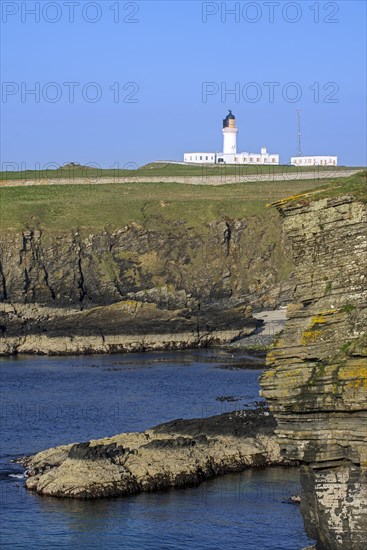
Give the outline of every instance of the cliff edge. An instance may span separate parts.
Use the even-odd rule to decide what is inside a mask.
[[[301,461],[302,509],[307,534],[317,541],[317,550],[363,550],[367,536],[367,347],[366,337],[367,303],[367,209],[364,200],[351,194],[336,196],[331,195],[313,201],[307,196],[281,201],[275,204],[283,218],[284,233],[290,242],[295,268],[296,284],[292,303],[288,306],[285,328],[267,357],[267,367],[261,378],[262,393],[277,421],[277,432],[284,457]]]

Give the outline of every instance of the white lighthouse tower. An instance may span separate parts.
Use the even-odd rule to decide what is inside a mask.
[[[269,154],[264,146],[259,153],[251,153],[247,152],[237,153],[237,138],[238,130],[235,117],[230,110],[228,114],[223,121],[223,152],[219,153],[209,152],[190,152],[184,154],[184,163],[217,164],[268,164],[279,165],[279,154]]]
[[[237,137],[238,129],[236,126],[236,121],[234,116],[229,109],[229,113],[223,121],[223,155],[235,155],[237,152]]]

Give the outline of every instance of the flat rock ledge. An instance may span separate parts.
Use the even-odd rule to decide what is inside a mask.
[[[85,310],[46,307],[35,304],[0,304],[0,356],[23,354],[50,355],[64,355],[179,350],[207,347],[228,344],[239,338],[252,334],[262,324],[261,320],[252,318],[249,310],[244,305],[223,308],[221,303],[215,307],[203,309],[199,312],[191,308],[171,309],[161,309],[156,304],[125,300],[111,305],[93,307]]]
[[[260,468],[276,465],[291,465],[281,455],[279,445],[274,435],[275,421],[268,411],[262,408],[255,410],[237,411],[203,419],[175,420],[140,433],[125,433],[102,439],[56,447],[18,460],[27,470],[26,488],[41,495],[82,499],[93,499],[131,495],[143,492],[152,492],[199,485],[204,480],[232,472],[239,472],[249,468]]]

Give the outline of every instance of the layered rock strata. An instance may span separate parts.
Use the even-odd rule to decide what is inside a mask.
[[[282,201],[276,205],[284,219],[284,230],[291,243],[295,270],[296,285],[292,304],[288,306],[285,329],[276,342],[267,359],[267,369],[261,377],[262,392],[277,420],[277,431],[283,454],[302,463],[302,508],[307,534],[317,540],[317,550],[363,550],[367,539],[367,346],[366,338],[367,304],[367,206],[350,195],[311,202]]]
[[[201,481],[230,472],[238,472],[250,467],[264,467],[270,465],[285,465],[289,463],[280,455],[280,449],[274,437],[274,420],[267,410],[262,409],[253,411],[238,411],[204,419],[178,420],[163,424],[142,433],[126,433],[98,440],[62,446],[44,451],[20,461],[27,469],[26,487],[41,495],[85,499],[120,496],[144,492],[149,492],[198,485]]]
[[[185,221],[160,219],[158,213],[151,217],[142,224],[131,223],[120,229],[91,233],[79,230],[53,232],[52,228],[44,229],[24,229],[21,233],[10,230],[0,238],[0,300],[5,303],[22,304],[37,304],[49,307],[77,307],[81,309],[112,304],[124,300],[134,300],[156,304],[163,309],[176,309],[231,299],[239,302],[257,300],[259,308],[276,305],[282,293],[287,293],[289,286],[282,284],[291,266],[281,241],[281,225],[275,216],[271,215],[266,226],[263,219],[252,216],[247,219],[231,220],[217,220],[194,228],[188,227]]]

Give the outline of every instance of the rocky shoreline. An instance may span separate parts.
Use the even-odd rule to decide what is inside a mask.
[[[220,308],[207,308],[199,311],[191,308],[171,309],[163,309],[154,304],[128,300],[109,305],[82,310],[78,309],[52,308],[28,304],[0,304],[1,325],[0,356],[23,354],[54,355],[88,354],[178,350],[227,344],[239,338],[252,333],[261,325],[263,321],[252,318],[248,309],[243,306]]]
[[[92,499],[123,496],[144,492],[160,491],[199,485],[202,481],[231,472],[239,472],[246,469],[291,464],[288,460],[281,456],[280,447],[274,434],[275,420],[266,408],[260,407],[255,410],[236,411],[212,417],[186,420],[181,419],[162,424],[141,433],[125,433],[106,438],[52,448],[30,457],[25,457],[16,461],[27,469],[26,488],[40,495],[80,499]]]
[[[108,306],[93,308],[87,310],[60,308],[53,308],[32,304],[0,304],[0,356],[6,356],[22,354],[43,355],[68,355],[180,350],[219,346],[235,350],[248,350],[250,355],[262,357],[264,366],[266,352],[277,334],[283,329],[285,321],[285,309],[267,310],[251,315],[251,309],[242,306],[213,309],[203,309],[200,313],[190,308],[175,310],[164,310],[153,304],[140,303],[131,300]]]

